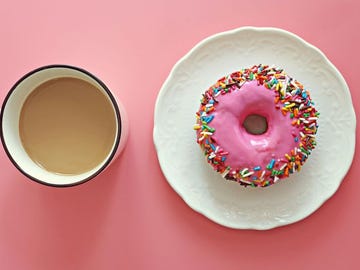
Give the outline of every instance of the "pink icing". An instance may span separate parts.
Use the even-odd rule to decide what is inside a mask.
[[[234,168],[252,168],[260,165],[262,170],[268,165],[271,159],[278,159],[283,158],[285,154],[290,152],[298,144],[295,140],[295,136],[299,137],[299,130],[291,124],[292,119],[288,115],[284,116],[279,109],[276,109],[274,101],[275,97],[275,92],[265,88],[263,85],[258,85],[258,81],[247,81],[241,88],[234,91],[230,94],[220,95],[216,98],[219,102],[216,106],[216,111],[212,114],[215,116],[210,125],[215,129],[213,137],[224,150],[229,152],[225,164]],[[242,124],[246,117],[251,114],[257,114],[263,116],[267,119],[268,127],[267,131],[260,135],[254,135],[247,132]]]

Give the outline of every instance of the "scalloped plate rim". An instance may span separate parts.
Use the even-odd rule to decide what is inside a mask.
[[[258,230],[267,230],[295,223],[301,221],[315,212],[328,200],[336,193],[351,166],[355,151],[355,143],[356,117],[349,88],[344,78],[338,69],[330,61],[322,51],[318,48],[304,40],[295,34],[283,29],[274,27],[262,27],[244,26],[212,35],[200,41],[182,57],[176,62],[162,86],[159,92],[155,103],[154,118],[153,139],[160,167],[168,183],[189,207],[217,224],[233,229],[241,229],[245,230],[249,229]],[[333,192],[330,193],[321,200],[316,208],[308,209],[304,210],[303,215],[298,219],[271,225],[258,225],[254,224],[247,226],[226,222],[219,221],[211,215],[211,211],[207,212],[202,209],[198,205],[193,203],[190,198],[187,199],[186,194],[179,191],[174,182],[169,180],[173,178],[165,172],[163,163],[160,159],[159,154],[160,149],[156,139],[157,133],[156,120],[159,113],[159,105],[161,100],[173,78],[176,70],[197,51],[201,49],[201,47],[219,38],[237,34],[244,31],[255,31],[259,32],[263,31],[280,33],[290,37],[301,43],[310,49],[315,51],[335,73],[346,91],[344,91],[351,104],[351,113],[353,120],[353,128],[354,132],[351,133],[354,144],[351,155],[350,161],[343,168],[342,176]]]

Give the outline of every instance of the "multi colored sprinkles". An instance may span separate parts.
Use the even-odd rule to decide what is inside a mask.
[[[240,70],[220,79],[205,92],[201,100],[201,105],[199,110],[196,114],[197,119],[194,128],[197,132],[197,141],[204,153],[209,164],[226,179],[235,181],[244,186],[263,187],[269,186],[297,171],[300,171],[301,167],[310,155],[316,144],[315,137],[318,127],[317,121],[320,113],[314,108],[314,104],[310,97],[309,91],[303,87],[303,85],[286,74],[282,69],[278,69],[272,66],[264,65],[259,64],[247,69]],[[263,86],[271,91],[275,92],[274,106],[285,116],[292,118],[291,124],[299,129],[299,137],[294,134],[292,134],[297,145],[290,153],[286,153],[283,157],[275,159],[270,156],[268,165],[264,168],[257,166],[250,168],[233,168],[226,164],[226,160],[229,153],[222,149],[212,136],[217,131],[211,127],[211,122],[214,118],[213,112],[216,110],[216,106],[218,102],[217,96],[229,94],[234,91],[238,91],[244,83],[252,80],[257,80],[258,84]]]

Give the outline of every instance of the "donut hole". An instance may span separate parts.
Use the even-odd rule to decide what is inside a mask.
[[[267,131],[268,127],[268,123],[266,117],[256,114],[249,114],[244,120],[242,124],[242,125],[249,134],[255,135],[259,135],[263,134]]]

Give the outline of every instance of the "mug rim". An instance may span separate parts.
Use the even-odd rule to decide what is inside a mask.
[[[114,157],[116,153],[120,143],[122,127],[122,124],[119,106],[114,96],[108,87],[97,77],[88,71],[82,68],[75,66],[63,64],[52,64],[43,66],[42,66],[32,70],[24,75],[19,79],[15,83],[8,92],[4,99],[2,103],[0,114],[0,134],[1,142],[5,151],[5,152],[9,159],[18,170],[29,179],[36,182],[47,186],[56,187],[70,187],[79,185],[89,181],[95,177],[99,174],[110,164]],[[65,184],[61,184],[51,183],[41,180],[31,175],[21,168],[13,158],[9,151],[4,138],[3,133],[3,121],[4,111],[8,101],[11,96],[21,82],[22,82],[32,75],[40,71],[54,68],[61,68],[70,69],[78,71],[95,80],[102,88],[106,93],[110,100],[114,108],[118,125],[117,130],[117,134],[114,146],[110,154],[107,158],[104,164],[97,170],[92,174],[85,178],[79,181],[74,182]]]

